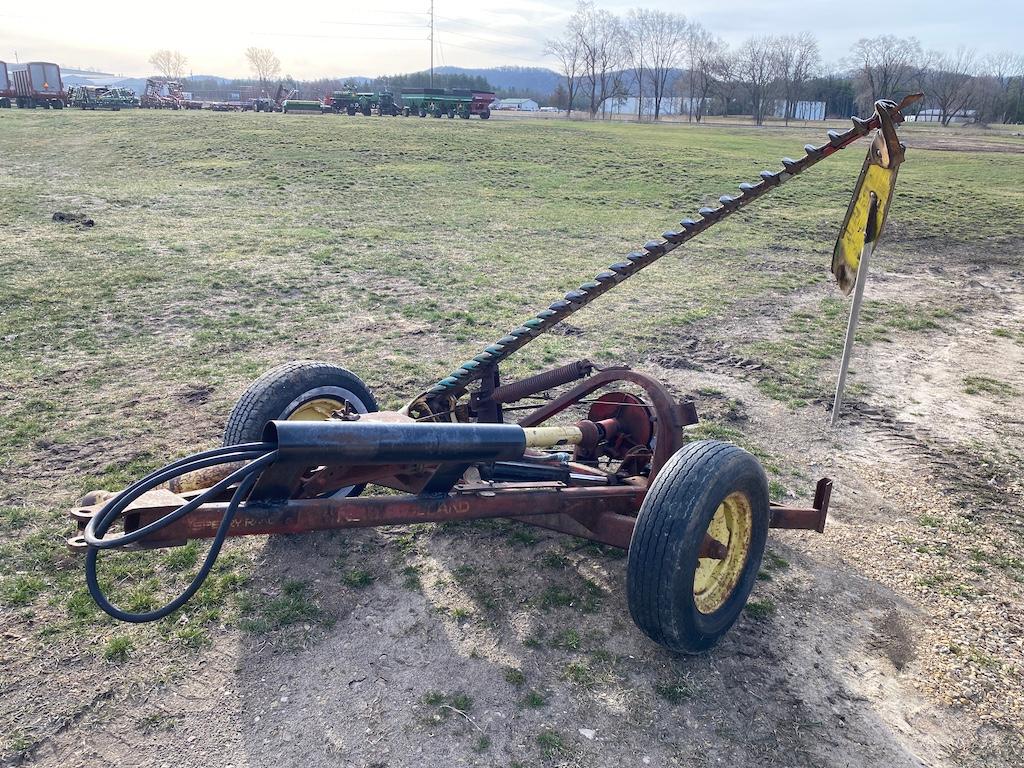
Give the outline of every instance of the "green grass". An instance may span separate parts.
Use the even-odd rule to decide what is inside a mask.
[[[370,572],[366,570],[354,569],[344,573],[342,577],[342,581],[349,586],[357,589],[361,589],[369,586],[374,582],[376,577]]]
[[[774,616],[777,610],[776,604],[770,599],[765,599],[761,600],[749,600],[744,607],[744,612],[751,618],[760,621],[765,621]]]
[[[129,637],[123,636],[116,636],[108,640],[103,649],[103,655],[106,660],[117,663],[122,663],[127,660],[134,646],[133,642]]]
[[[677,705],[690,700],[697,694],[698,688],[694,682],[687,677],[679,676],[666,681],[657,682],[654,686],[655,693],[670,704]]]
[[[303,581],[289,581],[284,583],[281,593],[277,596],[255,600],[245,605],[243,611],[245,615],[241,623],[243,628],[256,634],[262,634],[300,622],[320,620],[322,614],[321,609],[310,593],[310,585]]]
[[[987,394],[1002,397],[1012,396],[1017,394],[1016,388],[1009,384],[985,375],[972,375],[963,377],[963,389],[965,393],[972,395],[978,395]]]
[[[545,757],[550,759],[566,753],[568,750],[565,739],[558,731],[551,729],[544,729],[536,736],[536,741]]]
[[[539,709],[547,704],[547,697],[541,692],[532,688],[525,696],[523,700],[523,703],[526,707],[534,709]]]

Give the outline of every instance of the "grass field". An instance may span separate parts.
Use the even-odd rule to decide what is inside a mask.
[[[180,685],[219,644],[240,643],[288,654],[333,638],[363,597],[385,588],[427,595],[430,620],[453,629],[521,611],[543,629],[549,611],[565,611],[584,624],[525,636],[554,649],[541,683],[509,661],[503,682],[530,713],[560,690],[580,707],[622,676],[585,624],[607,602],[621,611],[621,565],[599,552],[561,548],[514,526],[412,529],[385,539],[317,536],[309,547],[247,543],[229,548],[208,588],[181,614],[151,627],[117,627],[95,609],[84,589],[80,560],[63,550],[67,508],[90,488],[118,488],[173,457],[217,444],[230,406],[253,378],[275,364],[302,357],[339,363],[363,376],[384,407],[396,407],[531,314],[638,245],[822,136],[817,131],[494,120],[464,121],[236,114],[24,112],[0,112],[0,501],[0,628],[5,634],[0,730],[4,760],[41,762],[99,706],[84,690],[63,699],[54,689],[31,704],[23,689],[46,670],[77,668],[87,682],[117,678],[101,690],[127,708],[155,684]],[[847,311],[828,274],[832,243],[864,154],[860,146],[828,161],[574,316],[567,333],[547,334],[517,356],[504,374],[510,378],[580,358],[684,371],[689,354],[717,375],[734,361],[743,398],[722,382],[704,382],[705,435],[730,437],[758,451],[771,469],[776,496],[805,496],[813,482],[786,425],[818,418],[830,395]],[[901,346],[925,348],[966,328],[980,304],[959,298],[975,267],[1020,280],[1024,165],[1020,139],[1000,137],[1008,152],[925,150],[940,132],[913,126],[879,269],[889,277],[869,299],[859,338],[882,358]],[[477,733],[451,710],[469,711],[474,691],[415,691],[417,716],[465,724],[459,760],[506,764],[522,741],[523,761],[604,764],[583,758],[574,726],[552,714],[507,738]],[[431,544],[457,548],[461,532],[508,549],[510,569],[523,551],[560,580],[554,588],[529,583],[524,609],[514,594],[490,590],[485,560],[439,578],[426,561]],[[130,608],[149,606],[198,561],[198,547],[156,555],[123,555],[108,576]],[[948,397],[986,398],[1008,409],[1020,402],[1019,375],[1008,362],[989,371],[965,370]],[[1005,598],[1018,608],[1024,568],[1019,528],[1001,549],[986,538],[972,542],[975,565],[1002,556],[995,570],[1016,591]],[[650,683],[658,707],[684,706],[694,690],[685,668],[662,661],[674,671]],[[1012,354],[1024,341],[1020,316],[998,315],[986,338]],[[1000,469],[1020,460],[1013,429],[974,451]],[[267,560],[290,553],[327,565],[262,581]],[[866,374],[853,382],[854,399],[893,405],[885,381]],[[898,290],[949,264],[965,270],[933,291]],[[757,397],[773,424],[754,429],[729,415]],[[773,621],[778,593],[748,611],[751,626]],[[997,760],[1019,734],[1004,724],[988,741]],[[1019,679],[1020,663],[989,653],[1000,668],[997,684]],[[56,211],[87,214],[94,228],[51,221]],[[741,755],[783,759],[783,752],[736,746]],[[891,357],[898,376],[917,364]]]

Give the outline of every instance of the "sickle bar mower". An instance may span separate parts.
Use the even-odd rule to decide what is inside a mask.
[[[794,508],[770,504],[765,473],[752,455],[724,441],[686,441],[685,428],[698,420],[693,404],[675,399],[656,379],[625,367],[599,368],[585,359],[517,382],[501,383],[498,366],[509,354],[615,285],[740,208],[864,135],[874,133],[872,157],[903,158],[893,126],[902,121],[901,105],[879,101],[872,119],[858,120],[847,133],[830,132],[827,144],[807,147],[801,160],[784,159],[782,171],[762,173],[758,183],[740,185],[741,195],[721,197],[719,208],[701,208],[699,221],[689,219],[559,299],[397,411],[381,412],[363,381],[345,369],[311,360],[288,363],[265,373],[244,393],[229,417],[222,447],[176,461],[113,496],[89,494],[71,514],[80,531],[68,544],[86,554],[86,580],[97,604],[116,618],[134,622],[160,619],[180,607],[200,588],[228,536],[302,533],[307,531],[497,517],[514,519],[628,550],[627,589],[630,611],[637,625],[656,642],[674,650],[696,653],[713,645],[736,620],[755,582],[769,527],[824,531],[832,481],[820,479],[811,508]],[[129,613],[112,604],[100,587],[96,568],[103,549],[173,547],[194,539],[213,539],[206,559],[190,586],[167,606],[145,613]],[[400,493],[361,495],[368,484]],[[506,415],[525,410],[516,423],[506,423]]]

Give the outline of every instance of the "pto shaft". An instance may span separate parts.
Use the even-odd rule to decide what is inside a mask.
[[[545,447],[580,444],[584,439],[584,430],[579,426],[525,428],[512,424],[444,423],[326,420],[322,421],[272,421],[265,427],[264,440],[277,446],[278,462],[314,465],[372,465],[507,461],[521,458],[528,447]]]

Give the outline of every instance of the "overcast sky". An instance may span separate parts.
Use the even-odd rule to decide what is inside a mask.
[[[292,0],[286,3],[257,0],[237,4],[210,0],[182,0],[164,5],[113,0],[48,0],[42,3],[0,3],[0,60],[44,60],[131,76],[153,74],[147,60],[156,48],[176,48],[187,56],[192,73],[242,77],[249,74],[243,51],[250,45],[272,48],[282,61],[283,73],[299,77],[391,74],[427,68],[429,61],[428,25],[430,0],[380,0],[370,3],[347,0]],[[698,0],[687,2],[598,2],[616,13],[640,5],[685,13],[731,43],[739,43],[751,34],[809,30],[818,36],[826,62],[841,59],[858,38],[886,33],[917,37],[924,47],[951,50],[962,44],[984,53],[1008,50],[1024,51],[1024,0],[891,0],[887,3],[846,0]],[[542,54],[544,40],[560,33],[575,4],[574,0],[436,0],[435,63],[470,67],[504,65],[553,66]]]

